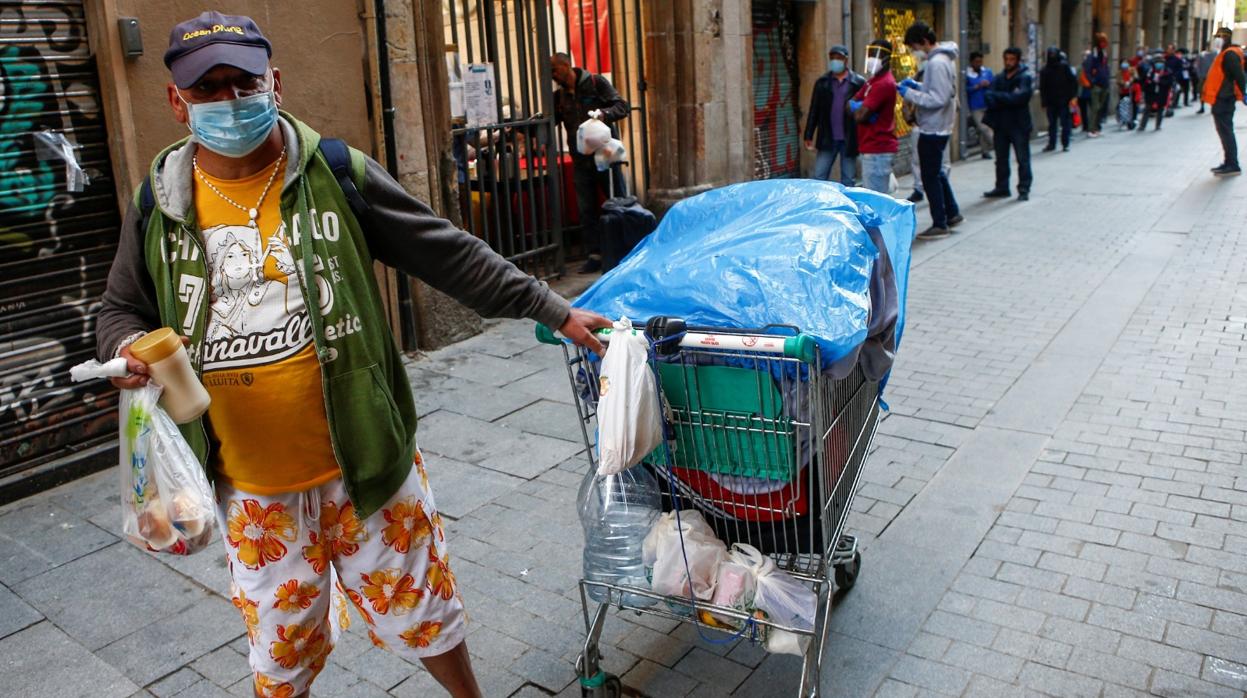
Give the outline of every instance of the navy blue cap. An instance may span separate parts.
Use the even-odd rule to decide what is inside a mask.
[[[170,69],[175,85],[183,89],[191,87],[206,73],[217,65],[228,65],[255,75],[261,75],[266,72],[272,52],[271,45],[251,17],[224,15],[215,11],[207,11],[195,18],[178,24],[171,31],[169,47],[164,56],[165,65]]]
[[[838,54],[847,57],[849,56],[849,50],[846,46],[842,45],[832,45],[829,51],[829,54]]]

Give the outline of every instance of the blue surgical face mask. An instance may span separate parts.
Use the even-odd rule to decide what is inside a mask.
[[[831,59],[828,64],[829,70],[833,73],[839,74],[845,71],[845,61],[840,59]]]
[[[1165,65],[1164,63],[1158,62],[1154,64],[1154,68],[1158,71],[1160,71],[1164,69]]]
[[[189,116],[189,128],[196,142],[211,151],[226,157],[239,158],[251,153],[265,141],[277,122],[278,114],[275,96],[271,90],[230,100],[204,103],[186,103]]]

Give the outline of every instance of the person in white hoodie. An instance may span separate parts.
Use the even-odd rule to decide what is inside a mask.
[[[957,67],[958,48],[955,42],[938,42],[932,29],[924,23],[916,22],[905,33],[904,42],[912,54],[918,58],[923,74],[922,83],[907,78],[897,87],[901,97],[916,107],[919,136],[919,161],[924,191],[929,201],[932,225],[917,236],[922,239],[932,239],[949,236],[951,228],[964,220],[952,190],[948,176],[941,168],[945,150],[954,129],[957,104],[956,92],[959,75]]]

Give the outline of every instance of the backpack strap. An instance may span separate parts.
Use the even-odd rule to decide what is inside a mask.
[[[155,207],[155,202],[150,175],[143,179],[140,186],[139,201],[139,208],[141,216],[141,225],[140,229],[145,236],[153,212]]]
[[[353,167],[351,154],[349,146],[342,139],[332,138],[321,138],[318,148],[331,169],[357,220],[364,223],[371,219],[371,208],[360,192],[353,176]]]

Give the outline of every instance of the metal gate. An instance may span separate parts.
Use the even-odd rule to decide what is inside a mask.
[[[755,179],[799,177],[800,139],[796,52],[796,34],[795,15],[789,0],[753,0],[752,6],[755,161]]]
[[[119,222],[93,55],[88,45],[82,1],[0,3],[0,478],[7,478],[62,457],[83,454],[116,436],[116,392],[103,383],[71,385],[67,368],[94,354],[94,319],[116,247]],[[86,187],[70,186],[68,164],[54,152],[36,149],[37,132],[62,133],[72,146],[72,156],[91,178]]]
[[[640,0],[443,0],[447,64],[451,85],[452,139],[458,175],[460,215],[464,228],[529,273],[544,279],[563,274],[566,231],[579,225],[571,163],[563,133],[554,113],[550,58],[556,51],[569,54],[576,65],[609,78],[633,109],[633,116],[618,125],[632,164],[628,177],[632,192],[643,195],[648,170],[645,116]]]

